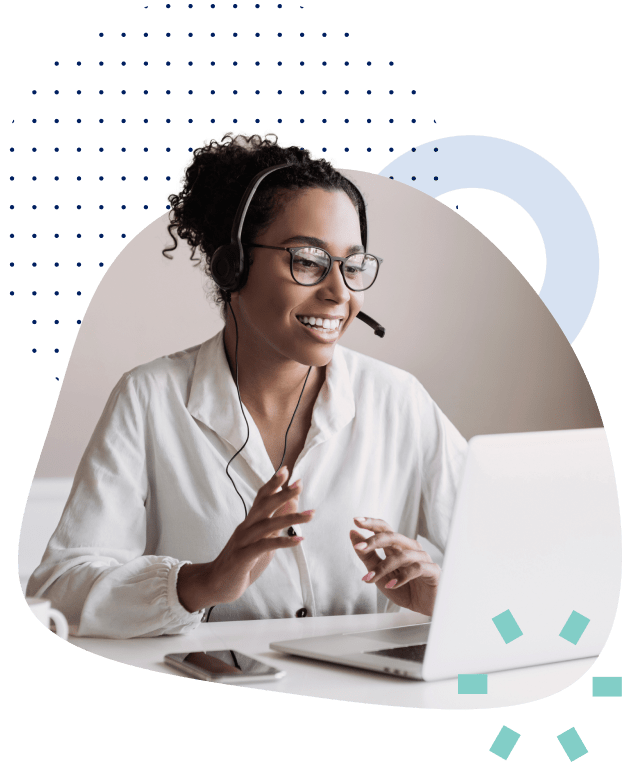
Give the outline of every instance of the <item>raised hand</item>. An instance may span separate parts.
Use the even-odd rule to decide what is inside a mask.
[[[391,601],[400,606],[427,615],[432,615],[441,570],[417,541],[397,533],[384,521],[379,519],[359,517],[353,520],[360,529],[374,532],[367,539],[356,530],[350,530],[350,537],[356,553],[368,570],[362,580],[376,585]],[[380,557],[376,550],[384,550],[385,558]]]
[[[178,577],[178,598],[187,611],[193,612],[217,604],[235,601],[263,572],[278,549],[296,547],[304,538],[300,536],[281,535],[282,530],[296,524],[306,523],[312,519],[315,509],[300,513],[296,512],[302,487],[301,480],[287,487],[283,487],[288,477],[288,469],[284,467],[259,489],[253,504],[245,520],[240,523],[217,558],[209,563],[182,565]]]

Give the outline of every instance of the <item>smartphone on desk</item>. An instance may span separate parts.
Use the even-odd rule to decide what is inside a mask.
[[[195,678],[207,681],[236,684],[244,684],[266,682],[280,679],[285,676],[285,672],[234,650],[217,650],[186,653],[165,654],[164,661],[167,665]]]

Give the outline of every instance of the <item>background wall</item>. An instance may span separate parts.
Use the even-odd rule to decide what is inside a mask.
[[[340,343],[415,374],[466,438],[482,433],[593,427],[601,425],[597,406],[577,358],[561,330],[528,282],[488,239],[448,207],[408,186],[374,174],[345,170],[363,192],[368,208],[370,250],[385,259],[377,283],[365,296],[364,310],[388,329],[382,340],[360,321],[354,323]],[[171,262],[160,255],[167,242],[167,215],[149,225],[130,242],[110,268],[93,297],[78,334],[35,478],[72,477],[110,392],[122,373],[137,365],[207,340],[223,326],[217,308],[206,299],[207,278],[189,262],[189,248],[180,244]]]

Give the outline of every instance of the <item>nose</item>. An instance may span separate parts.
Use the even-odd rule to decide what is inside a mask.
[[[341,263],[335,261],[330,272],[320,285],[321,290],[324,298],[340,303],[346,303],[350,298],[350,292],[345,283],[341,273]]]

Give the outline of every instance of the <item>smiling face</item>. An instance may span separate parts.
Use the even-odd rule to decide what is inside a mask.
[[[332,270],[320,284],[308,287],[297,284],[291,276],[289,252],[275,249],[252,248],[253,263],[250,268],[246,285],[231,296],[232,305],[238,319],[240,342],[282,361],[295,361],[303,365],[323,366],[331,361],[335,344],[359,313],[365,293],[351,291],[345,285],[338,263],[334,263]],[[300,191],[287,200],[270,226],[256,236],[255,243],[279,247],[318,246],[335,256],[344,257],[362,250],[358,211],[343,190],[328,192],[318,188]],[[311,317],[322,320],[326,328],[310,327],[302,321]]]

